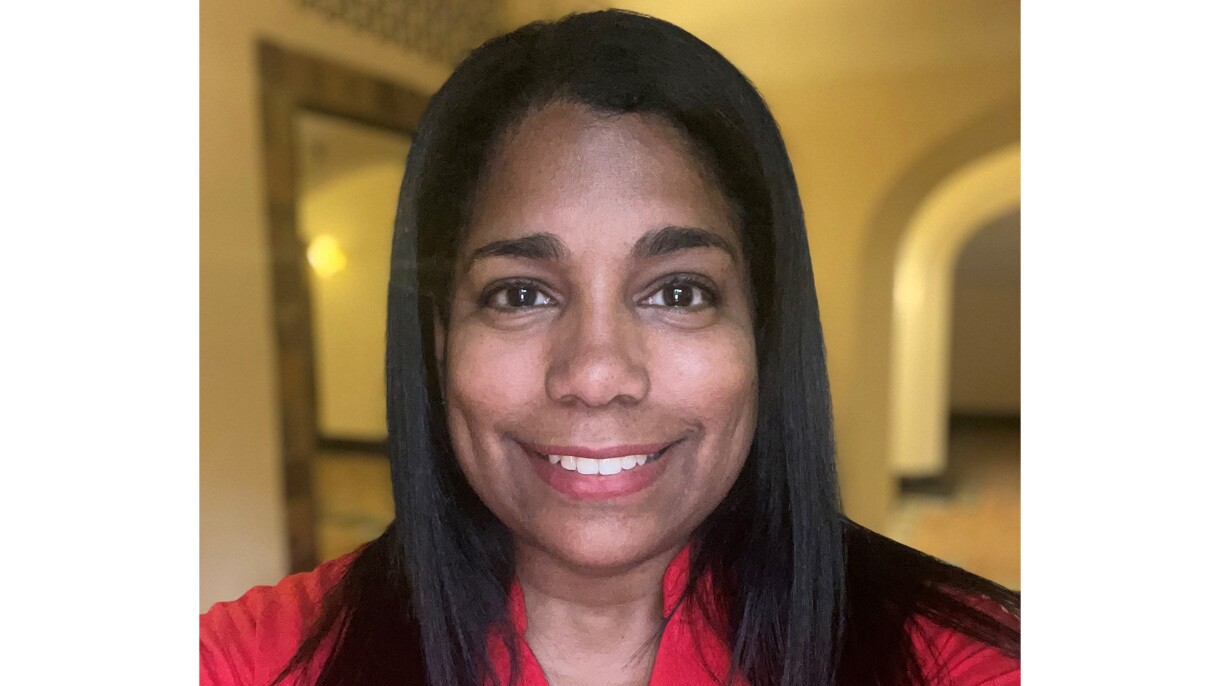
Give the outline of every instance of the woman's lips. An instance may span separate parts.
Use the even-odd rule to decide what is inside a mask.
[[[596,447],[586,446],[521,444],[532,458],[530,463],[543,481],[562,494],[574,499],[603,500],[627,496],[645,489],[657,480],[665,468],[666,461],[660,459],[676,443],[647,443]]]

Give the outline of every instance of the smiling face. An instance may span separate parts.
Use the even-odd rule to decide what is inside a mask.
[[[572,103],[555,103],[530,113],[507,137],[483,174],[456,263],[452,303],[446,325],[438,329],[438,353],[443,362],[448,425],[461,469],[480,498],[513,533],[515,540],[574,566],[607,569],[635,564],[681,545],[726,495],[742,468],[755,430],[757,379],[747,268],[728,205],[705,167],[679,132],[659,118],[635,114],[602,114]]]

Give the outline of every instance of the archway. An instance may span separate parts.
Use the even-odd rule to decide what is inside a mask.
[[[890,350],[891,387],[888,415],[892,429],[888,464],[896,475],[910,478],[931,477],[940,474],[945,467],[948,414],[950,329],[951,321],[953,272],[960,250],[972,233],[1007,212],[1017,209],[1020,203],[1020,166],[1019,143],[1013,143],[971,162],[943,180],[920,203],[898,244],[893,286],[892,343]]]

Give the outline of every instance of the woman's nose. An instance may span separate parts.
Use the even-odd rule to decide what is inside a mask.
[[[636,405],[648,395],[649,379],[644,357],[643,333],[631,313],[618,308],[587,305],[570,310],[559,324],[551,361],[547,371],[546,390],[552,400],[566,404],[578,403],[591,407],[602,407],[616,402],[626,405]]]

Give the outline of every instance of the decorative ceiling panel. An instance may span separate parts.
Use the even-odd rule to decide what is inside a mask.
[[[497,0],[298,0],[300,5],[384,40],[449,64],[456,64],[472,49],[502,30]]]

